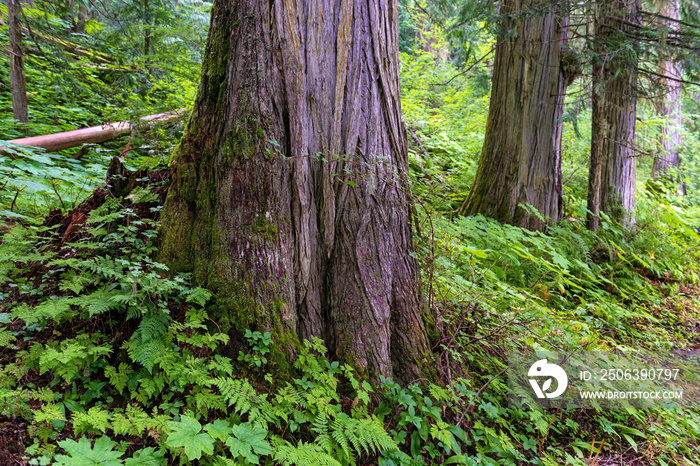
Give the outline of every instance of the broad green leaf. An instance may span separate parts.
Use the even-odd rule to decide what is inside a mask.
[[[638,447],[637,442],[633,440],[631,436],[627,434],[623,434],[623,435],[625,438],[630,444],[635,451],[636,452],[638,452]]]
[[[211,437],[224,441],[226,441],[230,436],[231,431],[231,427],[230,423],[224,420],[218,419],[211,423],[204,426],[204,430],[208,432]]]
[[[172,430],[167,439],[166,446],[173,448],[183,448],[186,456],[190,461],[201,458],[202,453],[213,455],[213,440],[209,434],[201,433],[202,427],[200,423],[195,419],[185,415],[182,415],[180,422],[175,422],[169,421],[168,425]]]
[[[272,450],[268,442],[264,440],[268,432],[264,428],[257,426],[253,427],[251,423],[246,423],[233,426],[233,437],[229,438],[226,443],[234,456],[243,456],[245,459],[254,464],[259,464],[259,455],[265,455],[270,454]]]
[[[453,455],[444,462],[445,465],[450,464],[467,464],[466,462],[466,458],[462,455]]]
[[[166,460],[161,452],[156,450],[152,447],[149,447],[144,449],[136,451],[132,458],[125,459],[125,466],[161,466],[167,464]]]
[[[107,437],[103,436],[95,441],[94,448],[91,448],[91,441],[86,437],[81,437],[78,442],[71,439],[67,439],[57,443],[66,451],[67,455],[57,455],[55,464],[61,466],[90,466],[94,465],[109,466],[122,466],[123,462],[119,458],[124,454],[118,451],[113,451],[113,447],[117,444]]]

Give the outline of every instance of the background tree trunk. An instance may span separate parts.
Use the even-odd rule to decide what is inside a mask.
[[[8,14],[9,55],[10,81],[13,115],[15,119],[22,123],[28,123],[28,102],[27,98],[23,54],[21,46],[22,42],[20,17],[21,15],[21,5],[19,0],[7,0]]]
[[[566,80],[561,65],[561,56],[566,40],[566,24],[557,2],[538,0],[517,1],[504,0],[499,8],[502,22],[493,71],[491,99],[484,144],[475,179],[460,212],[464,215],[483,214],[503,222],[541,231],[547,226],[538,216],[529,213],[519,204],[530,204],[542,215],[556,221],[562,216],[562,185],[560,139]]]
[[[143,52],[146,59],[146,67],[148,68],[149,62],[150,64],[149,56],[151,52],[151,35],[152,31],[150,26],[151,24],[151,17],[149,7],[149,0],[144,0],[143,20],[145,25],[144,34],[144,45]]]
[[[594,68],[591,155],[589,178],[588,207],[589,211],[587,223],[590,230],[597,231],[600,210],[629,228],[634,224],[636,180],[636,161],[634,157],[637,79],[637,55],[628,48],[630,32],[639,24],[640,0],[613,0],[598,2],[597,17],[594,44],[596,54]]]
[[[407,141],[401,118],[398,67],[398,8],[395,0],[300,1],[223,0],[215,2],[199,92],[191,118],[177,152],[172,185],[164,208],[162,258],[175,270],[192,271],[197,282],[211,288],[215,297],[210,310],[222,328],[237,336],[247,328],[273,331],[278,346],[292,350],[299,338],[322,337],[332,354],[362,369],[367,376],[392,375],[406,382],[430,370],[424,362],[429,352],[423,320],[417,261],[411,256],[413,250],[407,189]]]
[[[655,178],[665,176],[669,170],[676,169],[680,166],[680,149],[682,141],[681,134],[682,125],[681,112],[681,65],[677,58],[671,54],[662,52],[662,56],[658,65],[658,73],[664,77],[659,78],[659,85],[661,89],[661,94],[655,103],[657,113],[666,119],[661,131],[659,142],[652,169],[652,174]],[[657,3],[659,14],[671,20],[661,19],[664,33],[664,41],[671,39],[671,35],[678,34],[680,30],[680,0],[662,0]]]
[[[85,32],[85,24],[88,14],[87,7],[83,5],[79,5],[78,8],[76,20],[74,30],[74,32],[84,34]]]
[[[594,58],[592,69],[592,108],[591,131],[591,141],[588,184],[587,207],[587,228],[592,231],[598,231],[600,220],[600,209],[601,203],[600,198],[602,179],[603,142],[607,137],[607,127],[605,123],[604,112],[605,99],[601,88],[604,84],[604,57],[598,53],[603,50],[594,43],[594,53],[599,55]]]
[[[435,58],[435,64],[445,63],[449,58],[449,52],[446,41],[442,43],[438,40],[440,33],[431,29],[439,27],[431,23],[431,21],[427,13],[422,7],[418,6],[416,13],[416,25],[415,29],[416,33],[416,41],[421,50],[430,54]]]

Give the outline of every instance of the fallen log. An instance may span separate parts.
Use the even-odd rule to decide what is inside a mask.
[[[175,111],[156,114],[140,118],[140,123],[132,123],[128,121],[123,121],[92,127],[45,135],[9,140],[8,143],[42,148],[49,152],[54,152],[86,144],[94,144],[108,141],[135,130],[146,130],[156,123],[162,123],[179,118],[185,115],[185,108]],[[8,152],[0,145],[0,156]]]

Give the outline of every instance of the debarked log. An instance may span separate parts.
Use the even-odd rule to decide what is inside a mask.
[[[138,123],[123,121],[58,133],[17,139],[7,141],[8,143],[42,148],[49,152],[54,152],[86,144],[93,144],[105,142],[116,138],[134,130],[147,130],[156,123],[163,123],[183,117],[186,112],[184,108],[176,111],[155,114],[140,118]],[[0,144],[0,155],[7,153]]]

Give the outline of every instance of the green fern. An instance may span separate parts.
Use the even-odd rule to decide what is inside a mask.
[[[228,458],[221,456],[217,456],[214,461],[213,464],[215,466],[244,466],[245,463],[239,462],[233,459]]]
[[[138,392],[134,393],[132,391],[132,398],[147,406],[151,405],[152,398],[162,393],[162,392],[166,384],[165,376],[161,373],[156,373],[151,375],[147,374],[138,379],[139,387]]]
[[[270,406],[264,395],[259,395],[247,380],[242,380],[226,378],[217,378],[213,380],[213,385],[217,387],[225,400],[228,404],[238,415],[242,416],[248,414],[250,420],[253,421],[260,416],[261,408]]]
[[[161,354],[168,350],[163,341],[157,340],[142,341],[138,339],[134,339],[125,346],[131,359],[145,368],[152,374],[155,361]]]
[[[120,293],[117,291],[112,291],[98,290],[92,293],[75,298],[74,298],[72,302],[88,313],[89,317],[105,313],[113,309],[118,308],[120,303],[115,298],[119,297]]]
[[[140,432],[132,434],[132,425],[130,419],[124,414],[116,410],[112,415],[111,425],[112,423],[112,429],[115,435],[139,435],[142,433]]]
[[[9,346],[11,346],[9,345],[17,339],[13,333],[15,333],[4,328],[0,329],[0,348],[5,348]]]
[[[52,297],[37,306],[22,305],[13,310],[12,314],[13,318],[18,318],[23,320],[26,325],[36,323],[43,327],[46,326],[49,320],[53,320],[57,325],[72,318],[77,315],[77,311],[72,309],[73,300],[69,298],[64,298]]]
[[[109,355],[112,350],[111,345],[99,346],[86,335],[82,335],[83,338],[64,341],[63,346],[59,349],[48,347],[44,349],[39,359],[40,373],[44,373],[50,371],[56,375],[64,378],[67,383],[74,379],[87,367],[101,357]]]
[[[163,337],[166,335],[170,318],[168,315],[153,312],[145,315],[138,328],[126,346],[128,354],[134,362],[140,364],[152,373],[154,364],[159,357],[169,351],[169,347]]]
[[[103,434],[111,427],[110,420],[111,415],[98,406],[96,406],[89,409],[88,413],[83,413],[77,412],[72,415],[71,420],[75,435],[78,435],[82,433],[95,434],[99,433]]]
[[[277,446],[274,459],[284,465],[306,466],[310,465],[319,466],[343,466],[341,463],[325,452],[321,446],[311,443],[306,443],[300,440],[299,445],[295,446],[287,442]]]
[[[357,453],[378,453],[398,449],[397,445],[392,438],[386,431],[381,422],[375,417],[363,419],[356,419],[340,412],[330,425],[331,436],[347,454],[349,450],[348,446],[351,445]]]
[[[94,283],[94,278],[92,274],[86,271],[86,272],[81,273],[75,270],[69,270],[61,275],[62,280],[59,286],[60,291],[64,291],[69,290],[78,295],[83,291],[88,284]]]
[[[119,393],[123,393],[133,371],[130,365],[123,362],[119,364],[118,369],[112,366],[107,366],[105,369],[105,376],[109,378],[111,384],[116,388]]]
[[[189,408],[195,410],[197,414],[201,414],[203,417],[207,418],[210,410],[218,410],[224,412],[226,411],[226,403],[224,397],[211,392],[208,388],[203,388],[195,394],[187,396],[187,404]]]

